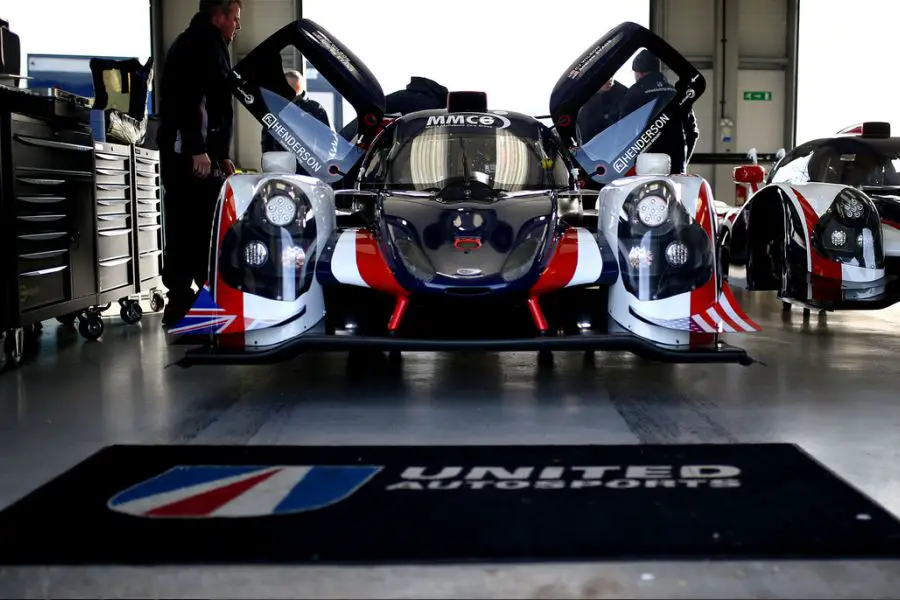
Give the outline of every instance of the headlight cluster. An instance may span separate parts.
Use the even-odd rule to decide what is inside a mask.
[[[845,188],[837,195],[828,211],[817,221],[812,237],[813,248],[829,259],[845,264],[865,268],[883,268],[883,251],[881,239],[881,230],[878,213],[871,204],[871,200],[861,191],[853,188]]]
[[[228,285],[249,294],[280,301],[293,301],[308,290],[314,275],[309,263],[318,238],[312,203],[300,187],[288,180],[271,177],[263,180],[246,210],[227,231],[219,249],[218,272]]]
[[[686,292],[702,285],[713,275],[712,242],[706,232],[691,217],[669,183],[664,181],[652,181],[634,189],[624,203],[618,229],[620,263],[625,287],[641,300],[657,300]]]

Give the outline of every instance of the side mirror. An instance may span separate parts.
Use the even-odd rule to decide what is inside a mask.
[[[765,169],[761,166],[756,164],[737,167],[733,170],[734,183],[751,184],[761,184],[765,179],[766,174]]]
[[[754,165],[758,164],[758,152],[756,148],[751,148],[746,155],[748,160]]]
[[[293,152],[285,151],[273,151],[263,153],[262,158],[262,172],[267,173],[292,174],[296,173],[297,159]]]
[[[782,148],[777,151],[775,155],[776,157],[776,161],[779,161],[785,157],[786,153],[785,149],[783,148]]]

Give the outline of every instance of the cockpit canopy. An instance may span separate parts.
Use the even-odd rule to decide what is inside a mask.
[[[550,130],[538,121],[529,117],[500,111],[483,113],[448,113],[444,111],[429,111],[399,119],[390,125],[375,141],[363,165],[360,183],[363,188],[387,189],[454,194],[457,189],[472,196],[512,192],[567,189],[570,185],[571,167]]]

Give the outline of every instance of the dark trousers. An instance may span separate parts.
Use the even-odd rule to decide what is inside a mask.
[[[166,242],[162,283],[168,290],[169,301],[185,309],[189,308],[195,296],[191,288],[192,282],[201,288],[208,280],[209,259],[211,251],[211,236],[216,215],[217,200],[224,180],[214,175],[204,179],[195,177],[192,173],[192,157],[167,152],[161,154],[161,175],[165,196],[165,234]]]

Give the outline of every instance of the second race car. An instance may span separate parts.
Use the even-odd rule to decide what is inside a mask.
[[[642,152],[664,128],[679,126],[678,116],[704,92],[705,82],[697,70],[659,37],[632,22],[617,26],[586,51],[561,76],[550,99],[553,129],[528,115],[490,108],[483,92],[451,92],[446,110],[422,111],[384,122],[384,92],[368,68],[335,37],[310,20],[300,20],[273,35],[235,66],[232,81],[236,97],[280,141],[286,152],[264,155],[264,174],[231,176],[222,189],[211,248],[210,278],[189,314],[169,333],[201,347],[186,353],[187,363],[279,361],[300,352],[332,349],[435,350],[468,348],[490,350],[534,349],[626,350],[652,358],[680,362],[752,362],[744,350],[723,344],[722,334],[758,331],[721,278],[715,247],[717,220],[710,185],[700,176],[672,174],[668,155]],[[633,55],[646,48],[677,77],[669,95],[656,95],[581,145],[574,126],[579,110]],[[293,44],[358,112],[357,138],[348,142],[293,103],[281,69],[283,50]],[[298,160],[315,178],[293,174]]]
[[[767,175],[760,164],[735,168],[735,183],[749,188],[745,205],[729,211],[721,221],[719,245],[722,263],[728,282],[752,290],[776,290],[786,305],[797,304],[807,310],[881,309],[900,301],[900,138],[891,136],[889,123],[873,122],[846,128],[835,135],[806,142],[784,154]]]

